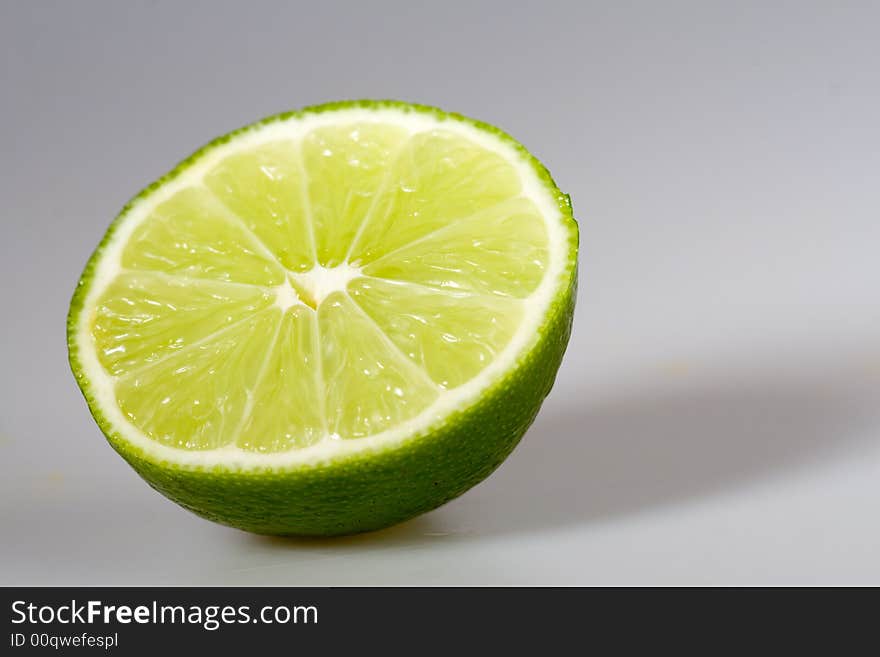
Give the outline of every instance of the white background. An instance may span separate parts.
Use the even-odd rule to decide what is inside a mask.
[[[878,4],[870,3],[528,3],[304,3],[112,2],[4,2],[0,8],[0,164],[2,319],[0,399],[0,584],[880,584],[880,60]],[[554,390],[521,446],[491,479],[440,510],[384,532],[336,540],[284,540],[252,536],[198,519],[157,495],[104,443],[68,371],[64,335],[67,304],[80,270],[112,218],[129,197],[208,139],[270,113],[330,99],[388,97],[434,104],[497,124],[521,140],[542,160],[573,199],[582,234],[581,281],[574,335]]]

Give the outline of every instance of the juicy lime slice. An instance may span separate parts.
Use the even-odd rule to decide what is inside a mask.
[[[338,103],[271,118],[212,142],[134,199],[121,213],[88,264],[72,301],[68,332],[72,368],[93,413],[111,443],[153,486],[194,512],[231,525],[266,533],[330,534],[377,528],[432,508],[468,489],[498,465],[521,437],[550,388],[568,339],[576,280],[577,229],[567,199],[525,149],[494,128],[430,108],[390,102]]]

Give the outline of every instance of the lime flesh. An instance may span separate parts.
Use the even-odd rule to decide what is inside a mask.
[[[469,488],[496,467],[521,437],[551,386],[568,339],[576,282],[577,229],[568,203],[541,166],[522,147],[494,128],[434,109],[391,102],[355,102],[322,106],[268,119],[211,143],[133,200],[119,216],[87,266],[71,304],[68,333],[72,368],[94,415],[113,446],[158,490],[202,516],[251,531],[282,534],[340,534],[381,527],[433,508]]]

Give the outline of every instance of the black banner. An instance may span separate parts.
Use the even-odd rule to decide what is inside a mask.
[[[11,588],[1,589],[5,632],[0,643],[0,655],[48,652],[64,654],[180,654],[188,648],[246,655],[268,650],[289,655],[308,649],[330,656],[353,650],[367,654],[433,654],[439,649],[472,655],[477,644],[490,645],[495,655],[502,646],[523,650],[523,645],[557,647],[553,654],[583,653],[596,646],[614,647],[598,654],[617,654],[645,648],[693,646],[711,654],[722,646],[744,650],[777,648],[787,651],[806,638],[812,648],[827,648],[832,655],[861,644],[874,631],[874,606],[830,604],[825,593],[797,590],[752,592],[726,589],[682,592],[638,589],[500,588]]]

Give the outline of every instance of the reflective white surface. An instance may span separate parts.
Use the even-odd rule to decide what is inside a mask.
[[[700,3],[647,4],[626,9],[561,4],[513,10],[487,4],[416,9],[403,2],[380,11],[329,3],[297,10],[286,4],[187,10],[163,1],[125,9],[107,1],[73,7],[11,3],[0,8],[1,85],[8,91],[0,111],[3,335],[0,351],[0,584],[619,584],[880,583],[880,184],[878,9],[807,8],[796,3],[709,8]],[[520,448],[490,480],[438,511],[384,532],[346,539],[299,541],[254,537],[195,518],[152,491],[109,449],[89,416],[66,365],[64,319],[74,280],[112,217],[131,194],[209,138],[268,113],[326,100],[360,96],[393,97],[441,105],[498,124],[529,146],[572,196],[582,232],[581,286],[573,339],[554,390]]]

